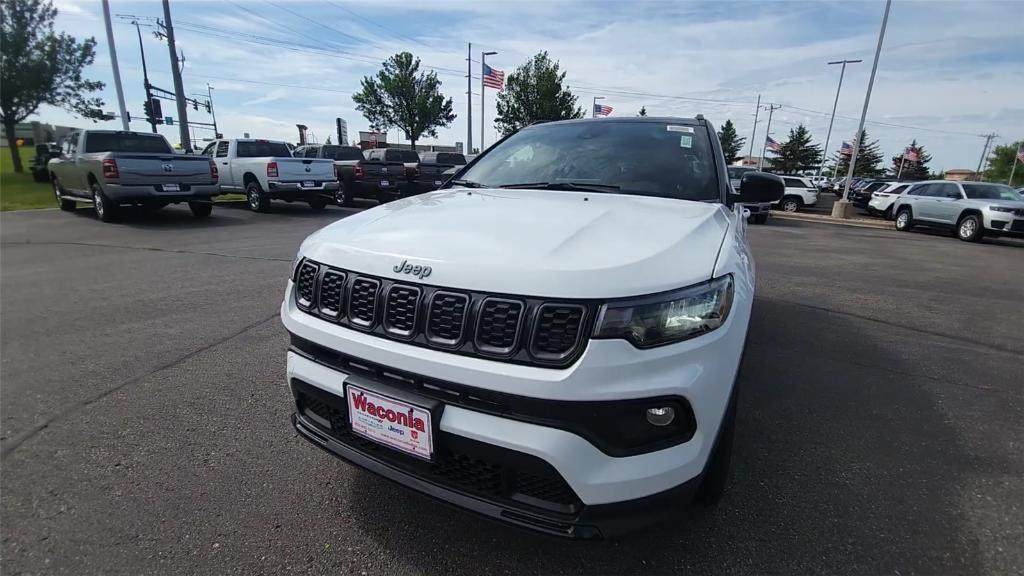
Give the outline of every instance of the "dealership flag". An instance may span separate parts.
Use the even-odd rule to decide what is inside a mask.
[[[778,154],[781,150],[781,145],[776,141],[769,136],[766,140],[766,145],[767,149]]]
[[[846,156],[852,155],[853,149],[850,143],[844,141],[841,146],[840,153],[842,155],[848,155]]]
[[[607,116],[611,114],[613,110],[612,106],[603,105],[594,103],[594,116]]]
[[[919,162],[919,156],[917,151],[911,147],[907,147],[904,152],[903,159],[913,162]]]
[[[483,82],[484,86],[493,88],[499,90],[503,90],[504,75],[503,71],[492,68],[484,62],[484,69]]]
[[[1017,154],[1016,156],[1018,161],[1023,162],[1024,162],[1024,145],[1020,145],[1022,146],[1018,148]]]

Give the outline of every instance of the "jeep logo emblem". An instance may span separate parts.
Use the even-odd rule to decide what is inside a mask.
[[[164,163],[160,166],[164,172],[172,172],[173,170],[173,164],[169,163]]]
[[[408,274],[416,277],[422,280],[422,279],[431,275],[432,268],[428,266],[416,265],[412,265],[406,260],[393,268],[393,271],[397,273]]]

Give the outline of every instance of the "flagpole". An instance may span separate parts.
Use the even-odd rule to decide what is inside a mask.
[[[768,138],[770,138],[770,129],[772,118],[773,113],[775,109],[779,109],[782,107],[781,105],[777,106],[770,103],[769,106],[769,116],[766,128],[766,135],[758,165],[758,171],[762,170],[766,147]]]
[[[897,176],[897,181],[899,181],[901,177],[902,172],[906,159],[906,151],[904,151],[904,153],[901,157],[901,161]]]
[[[485,64],[485,59],[487,55],[494,55],[498,53],[494,51],[488,51],[486,52],[481,52],[481,93],[480,97],[481,103],[481,125],[480,148],[481,154],[484,150],[485,144],[485,126],[486,128],[484,101],[485,91],[485,86],[484,81],[486,65]]]
[[[1019,145],[1014,158],[1014,162],[1012,167],[1010,176],[1007,184],[1012,186],[1016,168],[1023,149],[1024,151],[1024,145]]]

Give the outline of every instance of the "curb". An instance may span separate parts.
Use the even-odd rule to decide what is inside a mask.
[[[828,216],[804,213],[789,213],[778,211],[773,211],[771,217],[787,220],[793,220],[846,226],[879,229],[894,230],[894,226],[888,222],[883,222],[861,219],[838,219]]]

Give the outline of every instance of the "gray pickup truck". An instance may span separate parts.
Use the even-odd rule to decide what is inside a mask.
[[[217,168],[209,158],[175,153],[164,137],[158,134],[100,130],[84,130],[71,133],[60,142],[60,155],[50,160],[47,164],[54,193],[61,210],[73,211],[79,203],[91,203],[98,217],[106,223],[119,220],[122,205],[135,204],[155,211],[171,203],[187,202],[193,214],[201,219],[211,214],[213,197],[220,193]]]

